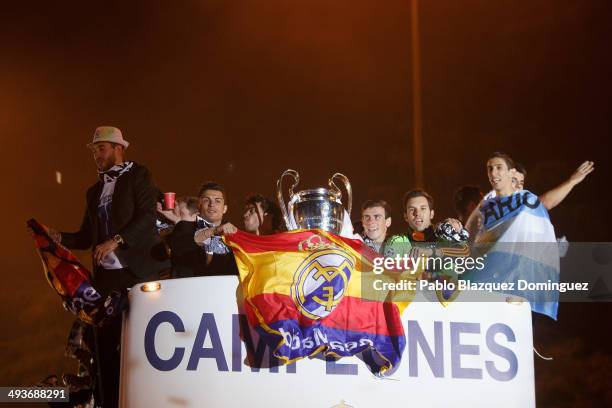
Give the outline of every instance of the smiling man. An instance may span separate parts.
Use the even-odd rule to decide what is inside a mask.
[[[200,188],[199,197],[199,204],[200,216],[197,221],[197,230],[194,236],[195,242],[203,248],[207,256],[207,260],[206,275],[237,275],[237,269],[233,255],[229,247],[227,247],[221,238],[222,235],[235,233],[237,229],[234,225],[228,222],[222,223],[223,217],[228,209],[226,202],[225,188],[219,184],[212,182],[207,182]]]
[[[485,195],[482,201],[479,205],[473,212],[466,223],[466,228],[469,233],[470,241],[475,241],[483,226],[483,206],[485,202],[489,207],[495,202],[500,201],[494,199],[511,196],[517,189],[516,168],[515,163],[509,155],[501,152],[494,152],[489,158],[486,163],[487,176],[492,189],[490,192]]]
[[[487,176],[493,190],[486,195],[477,209],[468,219],[468,229],[475,248],[482,255],[486,254],[486,260],[482,269],[468,271],[464,275],[464,279],[476,282],[512,283],[516,289],[518,280],[525,280],[531,283],[559,282],[559,254],[553,226],[550,221],[548,213],[538,196],[525,189],[517,189],[513,181],[516,171],[515,163],[508,155],[496,151],[488,159],[486,163]],[[545,314],[556,320],[559,294],[557,291],[510,290],[501,292],[527,298],[533,311]]]
[[[381,253],[383,249],[387,234],[387,230],[391,225],[392,220],[391,219],[390,208],[386,201],[382,200],[368,200],[362,205],[361,212],[361,219],[363,227],[363,233],[362,237],[365,243],[371,248],[377,252]]]
[[[511,195],[515,190],[513,180],[516,174],[516,170],[514,162],[508,155],[500,152],[496,152],[487,160],[487,173],[489,181],[497,197],[505,197]]]

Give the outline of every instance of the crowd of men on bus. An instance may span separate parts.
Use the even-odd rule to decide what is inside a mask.
[[[93,282],[104,297],[112,290],[124,291],[137,283],[157,279],[165,273],[177,278],[200,276],[238,274],[231,250],[223,243],[222,236],[236,232],[238,228],[223,219],[228,210],[226,190],[222,185],[212,182],[204,183],[196,196],[178,197],[173,209],[165,209],[160,200],[160,192],[154,184],[147,167],[125,159],[125,152],[129,145],[118,128],[105,126],[96,129],[93,140],[88,144],[97,167],[99,181],[87,190],[85,215],[78,232],[68,233],[49,230],[51,238],[71,249],[92,249],[94,272]],[[383,199],[367,200],[361,207],[359,237],[374,251],[383,253],[389,243],[434,243],[439,236],[435,218],[434,198],[428,193],[420,189],[407,192],[402,201],[402,216],[405,223],[404,234],[389,236],[388,232],[392,222],[390,205]],[[105,406],[115,406],[118,399],[119,344],[122,324],[119,320],[116,324],[96,329],[96,344],[101,384],[97,387],[97,399]],[[503,153],[494,153],[486,161],[487,174],[493,190],[487,196],[505,197],[523,189],[527,174],[525,168]],[[260,194],[254,194],[245,199],[242,230],[259,235],[265,235],[283,231],[283,221],[279,207],[271,200]],[[484,196],[477,186],[463,186],[454,195],[456,218],[445,218],[446,233],[460,241],[465,241],[467,234],[464,225],[476,233],[478,225],[469,226],[470,216],[479,210],[478,206]],[[594,168],[593,162],[585,162],[564,183],[540,196],[541,201],[547,209],[555,208]],[[160,218],[170,227],[159,231]]]
[[[215,259],[228,259],[230,251],[219,237],[225,234],[234,232],[239,228],[228,222],[223,222],[223,216],[227,211],[226,188],[216,183],[208,182],[201,187],[198,197],[178,197],[175,209],[163,210],[161,201],[157,203],[157,212],[174,225],[167,229],[166,239],[173,262],[173,277],[235,274],[235,269],[230,262],[220,262]],[[425,190],[416,189],[406,192],[402,201],[402,215],[405,233],[391,236],[388,232],[392,224],[391,207],[384,199],[367,200],[361,205],[360,219],[355,224],[355,232],[373,251],[383,254],[387,244],[402,242],[410,244],[435,243],[440,237],[435,228],[441,224],[434,222],[435,216],[434,198]],[[285,230],[280,208],[275,202],[258,193],[247,197],[244,206],[242,230],[259,235],[273,234]],[[515,163],[505,154],[496,151],[487,161],[488,175],[492,188],[488,195],[507,196],[524,188],[526,169],[519,163]],[[485,194],[477,186],[467,185],[457,190],[454,195],[455,217],[442,219],[458,233],[464,230],[472,213],[476,211]],[[572,176],[557,187],[540,196],[543,205],[548,209],[552,209],[566,197],[575,185],[581,182],[594,168],[593,162],[584,162]],[[477,226],[469,226],[473,237],[477,232]]]

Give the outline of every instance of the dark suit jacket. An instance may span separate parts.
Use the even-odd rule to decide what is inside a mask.
[[[207,261],[207,256],[203,248],[197,245],[194,240],[194,235],[197,229],[196,222],[181,221],[176,224],[172,233],[167,237],[167,241],[170,247],[172,255],[173,275],[174,278],[181,278],[197,276],[233,275],[238,276],[238,272],[234,256],[232,252],[225,254],[214,254],[209,264]]]
[[[119,233],[125,242],[115,252],[122,264],[127,266],[136,279],[144,279],[150,276],[170,267],[170,263],[166,255],[159,235],[156,228],[156,205],[158,190],[152,182],[150,173],[146,167],[134,163],[133,167],[117,179],[113,194],[111,214],[111,237]],[[97,211],[103,184],[101,180],[88,189],[86,196],[87,203],[84,217],[79,231],[72,233],[62,233],[62,244],[71,249],[89,249],[102,242],[104,237],[98,237],[100,220]]]
[[[184,221],[179,221],[175,226],[171,234],[167,235],[167,242],[171,250],[172,266],[172,278],[184,278],[204,275],[206,271],[207,261],[206,253],[194,240],[194,235],[196,231],[196,222]]]

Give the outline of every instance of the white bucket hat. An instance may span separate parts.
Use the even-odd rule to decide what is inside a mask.
[[[115,143],[123,146],[127,149],[129,142],[124,139],[121,132],[118,128],[110,126],[99,126],[95,131],[92,142],[86,145],[90,149],[95,143],[102,142],[106,142]]]

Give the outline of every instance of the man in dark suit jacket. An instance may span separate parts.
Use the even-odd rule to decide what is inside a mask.
[[[94,286],[104,297],[114,290],[124,292],[137,283],[158,279],[160,272],[170,266],[155,226],[156,214],[156,203],[158,192],[146,167],[130,161],[124,161],[124,153],[129,144],[123,137],[119,129],[112,127],[98,127],[95,132],[93,140],[89,145],[98,169],[99,181],[88,189],[86,196],[87,203],[84,217],[79,231],[72,233],[49,232],[52,237],[70,249],[88,249],[93,247]],[[96,341],[98,370],[97,402],[102,402],[104,408],[118,406],[119,374],[120,354],[117,349],[121,335],[121,319],[118,318],[109,325],[96,330]]]

